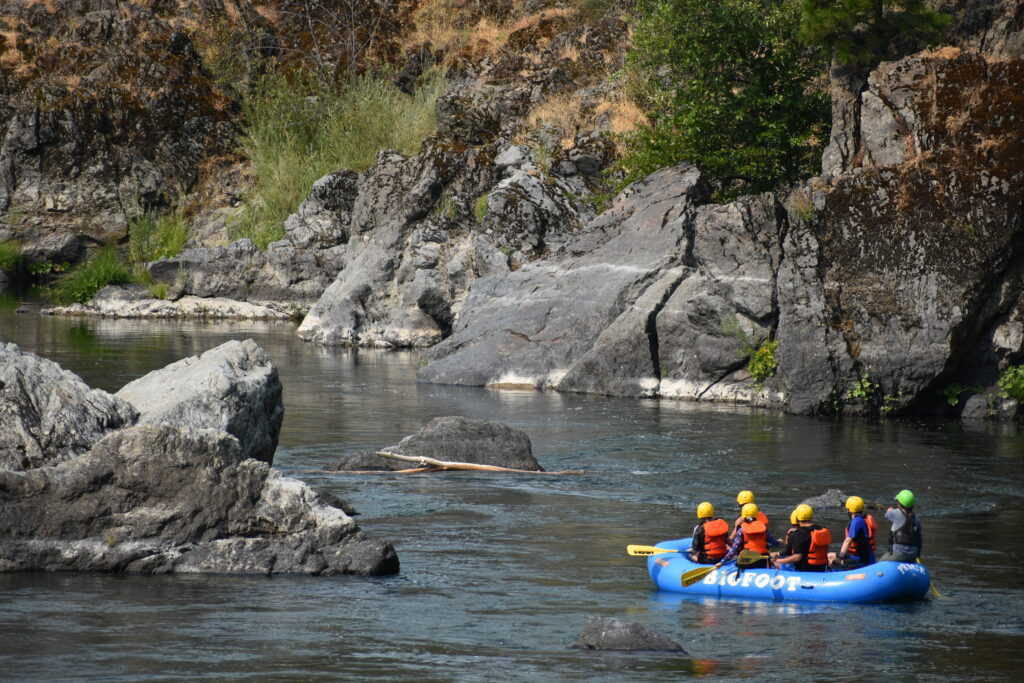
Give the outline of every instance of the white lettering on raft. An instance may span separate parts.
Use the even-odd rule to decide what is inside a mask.
[[[756,574],[744,573],[741,580],[735,572],[714,570],[703,579],[704,584],[726,586],[724,585],[749,587],[753,583],[754,587],[763,588],[770,585],[771,590],[780,590],[784,588],[790,591],[796,591],[802,580],[799,576],[787,577],[778,573],[774,576],[764,573]]]

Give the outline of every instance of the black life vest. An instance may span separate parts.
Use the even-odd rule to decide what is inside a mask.
[[[889,539],[890,551],[894,544],[898,544],[908,546],[920,547],[921,543],[921,529],[920,524],[914,513],[906,510],[902,510],[906,518],[905,522],[899,529],[894,532],[890,529]]]

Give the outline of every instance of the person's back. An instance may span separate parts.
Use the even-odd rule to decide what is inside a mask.
[[[697,507],[698,524],[695,526],[689,554],[692,561],[702,564],[713,564],[722,558],[728,550],[728,543],[729,525],[724,519],[714,517],[714,509],[711,503],[703,502]]]
[[[874,518],[864,512],[864,501],[858,496],[850,496],[846,502],[846,507],[850,517],[850,523],[846,530],[846,537],[838,554],[829,553],[829,562],[838,569],[853,569],[875,562],[875,526]]]
[[[881,559],[903,562],[914,562],[921,556],[922,536],[920,522],[914,511],[915,497],[911,491],[904,489],[897,494],[896,499],[898,504],[896,508],[889,507],[885,515],[891,526],[889,537],[889,549]]]
[[[831,541],[831,535],[828,530],[813,522],[813,509],[805,504],[801,504],[793,513],[800,526],[790,534],[790,545],[785,556],[773,555],[776,565],[793,564],[796,571],[807,571],[818,572],[826,570],[828,562],[828,548]]]

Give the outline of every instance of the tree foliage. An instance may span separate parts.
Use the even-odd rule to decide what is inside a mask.
[[[916,47],[933,43],[940,38],[950,22],[950,16],[929,9],[922,0],[802,0],[800,35],[808,43],[822,46],[831,52],[839,63],[864,67],[870,67],[887,58],[897,56],[903,46]]]
[[[623,164],[630,182],[659,168],[689,160],[719,182],[721,199],[740,193],[769,190],[817,171],[821,141],[827,139],[830,111],[826,95],[812,90],[810,83],[825,70],[826,61],[820,50],[806,47],[798,38],[800,13],[797,0],[650,0],[640,3],[634,35],[634,47],[628,62],[635,94],[651,121],[629,137]]]

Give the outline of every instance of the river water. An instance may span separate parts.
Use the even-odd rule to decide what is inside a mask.
[[[286,411],[275,467],[350,501],[366,534],[395,542],[402,573],[388,578],[187,576],[149,577],[74,574],[0,574],[0,680],[181,680],[593,681],[709,679],[840,680],[1017,680],[1024,662],[1024,551],[1018,538],[1024,525],[1024,436],[1002,426],[931,423],[830,421],[684,403],[422,385],[416,383],[417,353],[318,348],[299,341],[291,325],[66,319],[14,313],[21,300],[0,299],[0,339],[56,361],[94,386],[113,392],[133,378],[231,339],[254,338],[280,367]],[[904,486],[915,490],[926,534],[925,558],[942,598],[897,605],[807,605],[684,599],[652,591],[643,558],[627,557],[624,546],[689,535],[696,504],[707,499],[730,518],[737,490],[751,488],[781,534],[789,510],[802,499],[835,487],[884,504]],[[345,453],[390,445],[442,414],[499,420],[526,431],[539,461],[549,470],[584,469],[579,475],[351,474],[317,472]],[[690,656],[582,651],[569,648],[591,614],[637,621],[682,643]],[[844,522],[836,512],[817,516],[838,535]]]

